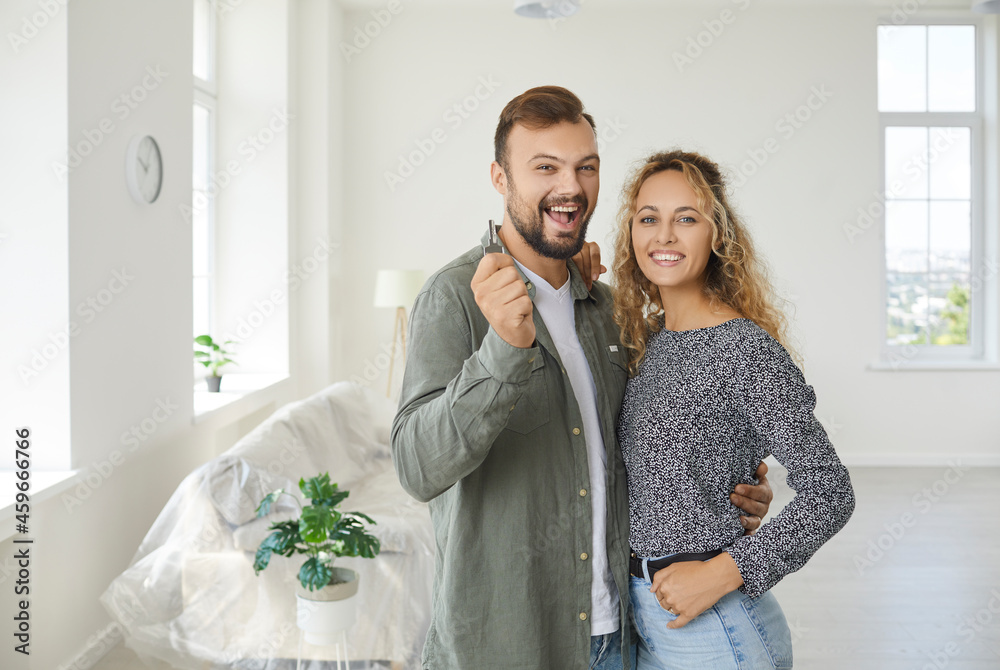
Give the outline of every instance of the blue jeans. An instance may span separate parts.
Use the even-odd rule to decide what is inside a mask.
[[[669,630],[666,625],[677,617],[661,607],[654,593],[650,593],[651,583],[648,579],[631,577],[630,594],[636,631],[638,635],[637,670],[667,669],[674,670],[779,670],[792,668],[792,648],[790,631],[780,606],[770,591],[753,599],[738,590],[731,592],[682,628]]]
[[[622,642],[620,630],[608,634],[592,636],[590,670],[620,670],[624,667],[621,651]],[[630,668],[635,668],[634,654]]]

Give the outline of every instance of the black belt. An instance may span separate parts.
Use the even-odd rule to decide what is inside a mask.
[[[721,549],[706,552],[696,553],[680,553],[659,559],[648,561],[647,565],[650,580],[655,572],[673,563],[687,561],[704,561],[712,558],[722,553]],[[629,561],[630,575],[644,579],[646,576],[643,572],[643,559],[636,556],[635,552],[631,552]]]

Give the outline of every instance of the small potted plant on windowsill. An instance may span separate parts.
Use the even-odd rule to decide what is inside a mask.
[[[215,342],[209,334],[194,337],[195,344],[199,347],[194,350],[194,358],[208,369],[209,375],[206,379],[206,383],[210,392],[219,392],[222,378],[219,372],[222,367],[228,364],[239,365],[230,356],[234,355],[232,351],[227,350],[223,347],[236,343],[232,340],[227,340],[220,344]]]
[[[300,479],[299,488],[310,504],[303,506],[296,497],[280,488],[264,497],[256,511],[258,519],[270,513],[272,506],[282,494],[292,497],[301,509],[300,518],[272,523],[270,527],[274,532],[264,539],[257,550],[253,567],[257,575],[266,568],[275,553],[288,557],[297,554],[307,556],[298,573],[301,588],[297,589],[297,624],[305,633],[305,639],[312,644],[332,644],[336,642],[335,634],[352,626],[356,615],[356,603],[354,597],[358,590],[359,576],[356,571],[332,565],[336,557],[350,556],[375,557],[380,551],[380,540],[367,532],[364,523],[375,524],[374,520],[361,512],[340,512],[337,507],[349,494],[330,481],[329,473],[324,473],[308,480]]]

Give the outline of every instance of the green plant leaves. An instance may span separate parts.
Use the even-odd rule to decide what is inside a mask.
[[[360,512],[341,512],[336,508],[350,493],[340,490],[337,484],[331,483],[329,472],[307,479],[300,479],[299,487],[303,495],[311,504],[304,506],[298,520],[276,522],[270,527],[276,530],[262,542],[256,554],[254,568],[257,573],[266,568],[273,553],[290,556],[296,553],[309,556],[299,571],[299,579],[304,588],[315,590],[326,585],[332,574],[333,556],[360,556],[373,559],[381,550],[379,539],[367,532],[365,523],[375,525],[375,520]],[[258,518],[267,515],[280,495],[288,493],[280,488],[264,497],[257,509]]]
[[[336,484],[331,484],[329,473],[328,472],[306,480],[301,478],[299,484],[300,489],[305,497],[314,501],[322,500],[331,497],[338,489]]]
[[[277,522],[270,527],[275,531],[264,539],[255,554],[254,566],[255,574],[266,568],[269,563],[272,553],[287,556],[291,556],[296,549],[295,544],[299,539],[299,525],[297,521],[292,521]]]
[[[342,517],[340,512],[325,504],[315,505],[304,507],[300,520],[301,524],[300,531],[305,542],[316,543],[322,543],[329,537],[330,533]]]
[[[370,524],[376,523],[364,514],[354,512],[345,514],[329,536],[338,546],[338,554],[344,556],[362,556],[368,558],[373,558],[380,552],[380,543],[378,539],[367,533],[364,526],[357,517],[365,518]]]
[[[306,560],[303,564],[298,574],[299,580],[303,587],[311,591],[317,590],[326,586],[329,582],[332,576],[332,568],[314,556]]]
[[[196,362],[200,363],[209,369],[209,373],[214,376],[219,376],[219,369],[228,364],[237,365],[239,363],[228,357],[234,354],[233,352],[225,349],[208,334],[204,334],[194,338],[195,345],[205,348],[205,350],[196,350],[194,354]],[[221,344],[226,345],[235,344],[234,340],[227,340]]]
[[[256,514],[257,518],[263,517],[270,513],[271,507],[278,498],[285,493],[284,489],[277,489],[266,496],[259,505],[256,510]]]
[[[211,347],[218,349],[218,346],[214,344],[213,340],[210,335],[201,335],[194,338],[194,342],[202,346]]]

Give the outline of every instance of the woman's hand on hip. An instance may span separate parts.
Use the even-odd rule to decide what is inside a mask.
[[[674,629],[682,627],[713,605],[722,597],[742,585],[743,580],[735,563],[730,555],[725,552],[707,561],[689,561],[674,563],[656,572],[653,578],[651,589],[664,609],[676,615],[676,619],[668,624],[668,628]]]

